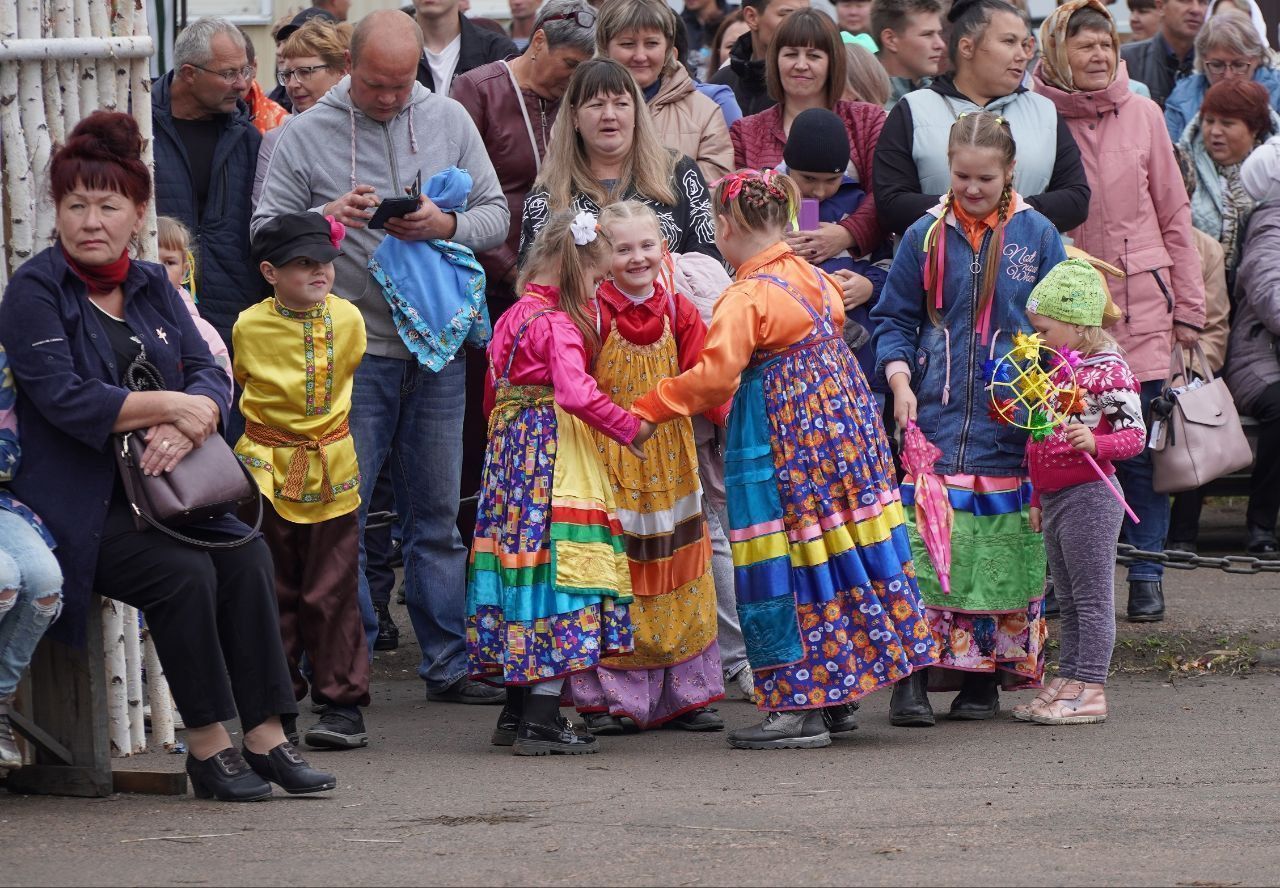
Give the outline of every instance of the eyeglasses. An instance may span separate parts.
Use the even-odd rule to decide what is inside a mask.
[[[254,76],[255,72],[254,68],[250,66],[246,66],[240,69],[231,69],[220,71],[215,71],[199,65],[188,63],[192,67],[205,72],[216,75],[229,85],[233,84],[239,80],[250,81]]]
[[[290,69],[283,69],[277,73],[277,82],[282,86],[287,86],[290,79],[296,76],[300,83],[306,83],[318,71],[328,69],[332,66],[326,64],[319,64],[321,65],[306,66]]]
[[[1248,74],[1254,63],[1251,61],[1234,61],[1229,63],[1221,60],[1208,60],[1203,62],[1204,69],[1210,73],[1220,75],[1229,69],[1234,74]]]
[[[563,13],[548,16],[542,20],[542,25],[556,21],[573,21],[580,27],[584,29],[590,29],[594,28],[597,18],[596,13],[586,10],[582,10],[575,12]]]

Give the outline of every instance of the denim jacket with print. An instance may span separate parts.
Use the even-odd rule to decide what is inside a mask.
[[[1013,214],[1007,224],[992,307],[989,342],[982,344],[977,329],[978,292],[985,251],[994,247],[990,232],[978,256],[950,213],[946,221],[945,273],[940,327],[931,322],[926,305],[923,240],[942,208],[935,207],[906,231],[871,319],[875,329],[876,377],[883,377],[888,362],[905,360],[911,367],[911,385],[918,398],[918,424],[926,437],[943,452],[934,469],[940,474],[1023,475],[1026,430],[999,423],[990,415],[985,369],[988,358],[1000,359],[1011,350],[1013,334],[1032,330],[1024,310],[1032,288],[1052,267],[1066,258],[1060,235],[1049,220],[1017,196]],[[944,405],[944,390],[950,390]]]

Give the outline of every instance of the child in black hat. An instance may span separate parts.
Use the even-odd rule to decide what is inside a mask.
[[[788,235],[788,241],[802,258],[806,256],[806,244],[830,230],[844,234],[838,223],[856,210],[867,197],[867,192],[848,174],[851,150],[845,123],[834,113],[824,108],[814,108],[802,112],[794,119],[783,153],[784,163],[777,169],[788,174],[797,184],[803,201],[818,201],[818,230],[798,231]],[[844,338],[856,356],[874,391],[882,407],[887,388],[874,374],[875,357],[870,345],[872,329],[869,312],[879,296],[893,255],[888,243],[883,243],[868,255],[854,257],[845,249],[817,266],[841,278],[840,272],[848,272],[861,279],[852,294],[846,292]]]
[[[309,687],[298,666],[305,652],[309,661],[311,699],[327,706],[319,722],[303,738],[310,747],[345,749],[368,745],[361,709],[369,704],[369,658],[357,600],[359,545],[359,469],[348,425],[354,375],[365,353],[366,337],[362,314],[350,302],[332,294],[334,264],[346,229],[332,218],[304,211],[280,216],[264,224],[252,242],[253,256],[275,295],[243,311],[233,329],[234,374],[243,391],[240,404],[247,425],[235,451],[257,480],[265,503],[262,531],[273,554],[281,632],[298,700],[304,699]],[[286,732],[296,736],[296,724],[285,724]]]

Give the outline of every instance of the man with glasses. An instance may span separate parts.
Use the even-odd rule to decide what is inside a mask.
[[[1126,61],[1130,78],[1145,84],[1149,88],[1152,99],[1163,108],[1167,99],[1178,82],[1194,73],[1195,40],[1208,15],[1210,0],[1156,0],[1156,9],[1162,16],[1159,31],[1151,38],[1126,45],[1121,48],[1122,57]]]
[[[181,220],[193,233],[197,256],[196,273],[201,313],[228,343],[238,313],[261,298],[262,282],[250,255],[251,192],[261,136],[251,122],[245,100],[253,75],[244,38],[236,26],[224,19],[209,17],[193,22],[176,38],[173,69],[156,81],[152,92],[157,213]],[[227,433],[238,435],[239,430],[228,428]]]

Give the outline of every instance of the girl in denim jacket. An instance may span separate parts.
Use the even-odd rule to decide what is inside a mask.
[[[899,427],[914,421],[943,454],[933,469],[947,486],[955,515],[951,535],[950,592],[943,593],[932,561],[915,530],[913,510],[907,509],[919,581],[929,623],[943,655],[928,678],[915,674],[894,688],[890,722],[900,726],[931,726],[935,719],[925,691],[960,689],[947,717],[962,720],[990,719],[999,712],[999,690],[1041,687],[1047,631],[1043,613],[1045,551],[1029,523],[1031,491],[1024,463],[1026,431],[998,423],[990,413],[985,367],[1010,351],[1014,334],[1031,331],[1024,309],[1033,286],[1066,255],[1056,228],[1012,190],[1015,144],[1006,121],[991,112],[963,114],[951,128],[948,150],[952,186],[942,202],[907,230],[872,318],[878,369],[892,390]],[[902,486],[904,504],[914,501],[914,480],[908,475]]]

